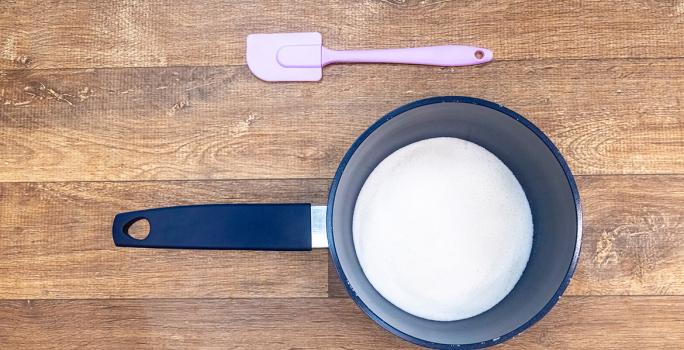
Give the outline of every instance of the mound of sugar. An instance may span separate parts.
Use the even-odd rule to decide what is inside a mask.
[[[365,275],[378,292],[394,305],[411,314],[430,320],[447,321],[469,318],[492,308],[510,292],[522,274],[531,252],[533,229],[530,207],[522,187],[513,174],[494,154],[471,142],[455,138],[440,137],[420,141],[401,148],[382,161],[373,171],[366,181],[357,199],[353,217],[353,239],[356,252]]]

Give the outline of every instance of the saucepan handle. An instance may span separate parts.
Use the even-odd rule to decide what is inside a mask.
[[[115,216],[113,224],[113,238],[115,245],[126,247],[209,249],[262,250],[311,250],[311,204],[218,204],[168,207],[121,213]],[[148,236],[143,239],[137,239],[128,234],[128,230],[134,222],[144,219],[148,220],[150,228]]]

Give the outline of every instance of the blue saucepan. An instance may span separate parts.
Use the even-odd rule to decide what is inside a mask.
[[[331,185],[327,207],[304,204],[232,204],[188,206],[152,209],[118,214],[114,219],[113,236],[116,245],[128,247],[216,249],[303,250],[328,246],[338,274],[352,299],[371,319],[390,332],[415,344],[438,349],[468,349],[485,347],[505,341],[529,327],[544,316],[558,300],[570,281],[579,255],[581,239],[581,208],[577,188],[569,168],[557,149],[541,131],[520,115],[500,105],[480,99],[453,96],[428,98],[405,105],[391,112],[372,125],[356,140],[342,159]],[[456,137],[476,143],[493,153],[511,169],[524,189],[532,210],[534,229],[532,252],[524,273],[512,291],[498,304],[486,312],[464,320],[445,322],[427,320],[405,312],[384,299],[367,280],[356,257],[352,232],[352,218],[356,199],[367,177],[383,159],[398,149],[414,142],[432,137]],[[145,239],[137,240],[127,233],[131,225],[142,218],[150,222],[150,233]]]

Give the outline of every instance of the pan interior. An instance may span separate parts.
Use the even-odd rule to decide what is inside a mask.
[[[364,311],[386,328],[409,340],[437,344],[475,344],[488,341],[495,341],[529,322],[550,302],[563,283],[574,258],[578,234],[578,215],[572,188],[566,175],[558,160],[542,139],[521,122],[501,111],[483,105],[456,101],[428,103],[404,111],[373,130],[356,148],[346,162],[342,162],[343,171],[334,182],[329,204],[335,264],[343,271],[346,284],[352,296]],[[531,207],[534,227],[534,239],[529,261],[522,276],[512,291],[495,307],[479,315],[463,320],[446,322],[426,320],[407,313],[387,301],[372,286],[363,273],[356,256],[353,242],[352,223],[355,201],[367,177],[384,158],[398,149],[417,141],[435,137],[456,137],[476,143],[493,153],[509,167],[522,185]]]

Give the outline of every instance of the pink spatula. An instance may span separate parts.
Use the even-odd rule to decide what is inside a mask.
[[[247,37],[247,63],[251,71],[259,78],[266,81],[319,81],[322,76],[322,68],[328,64],[339,63],[393,63],[444,66],[461,66],[485,63],[492,60],[493,56],[491,51],[483,48],[455,45],[394,49],[368,50],[338,51],[328,49],[323,46],[321,34],[316,32],[304,33],[252,34]]]

